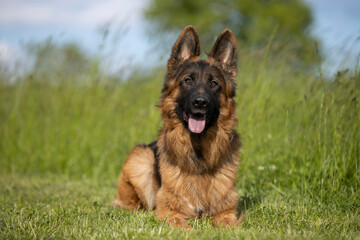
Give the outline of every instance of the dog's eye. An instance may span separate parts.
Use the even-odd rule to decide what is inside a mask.
[[[215,87],[219,84],[217,82],[213,80],[214,81],[211,81],[210,85],[211,87]]]
[[[184,82],[187,84],[192,84],[193,81],[192,80],[190,77],[188,77],[184,79]]]

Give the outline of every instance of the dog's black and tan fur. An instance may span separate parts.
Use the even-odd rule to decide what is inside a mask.
[[[118,181],[118,197],[113,203],[117,206],[128,209],[137,209],[141,207],[154,210],[159,219],[165,219],[168,224],[190,229],[186,219],[204,216],[211,217],[214,226],[236,226],[241,220],[236,218],[236,211],[238,196],[235,184],[239,155],[240,139],[234,128],[237,122],[234,97],[235,93],[237,69],[237,46],[235,38],[230,30],[226,30],[219,36],[206,60],[199,60],[200,49],[198,34],[192,26],[188,26],[181,33],[172,50],[163,87],[161,101],[159,106],[162,114],[163,124],[158,140],[148,145],[139,145],[135,147],[127,158]]]

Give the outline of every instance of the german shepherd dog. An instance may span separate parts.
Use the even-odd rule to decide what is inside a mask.
[[[124,164],[118,181],[117,198],[113,205],[126,209],[137,209],[143,207],[154,210],[158,218],[171,225],[187,229],[191,229],[186,220],[190,218],[210,217],[214,226],[236,226],[241,222],[242,218],[237,219],[236,214],[238,195],[235,183],[239,158],[240,139],[234,128],[237,122],[234,97],[235,95],[237,68],[237,44],[234,36],[230,30],[225,30],[217,39],[207,60],[199,60],[200,49],[198,34],[192,26],[187,26],[183,30],[174,45],[168,63],[159,107],[162,114],[163,126],[158,136],[158,140],[148,145],[138,145],[131,151]]]

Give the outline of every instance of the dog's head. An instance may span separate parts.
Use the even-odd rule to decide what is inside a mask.
[[[233,98],[235,94],[235,80],[237,72],[237,46],[235,38],[230,30],[226,30],[219,36],[206,60],[199,60],[200,51],[199,40],[196,30],[191,26],[187,26],[181,33],[173,47],[171,55],[168,61],[168,68],[164,83],[162,101],[161,105],[164,120],[168,119],[171,120],[173,125],[182,124],[193,134],[201,134],[216,123],[219,118],[231,117],[230,115],[234,112],[235,104]]]

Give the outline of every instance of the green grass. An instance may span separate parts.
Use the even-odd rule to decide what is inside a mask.
[[[148,143],[155,139],[161,125],[160,114],[156,107],[159,100],[164,70],[160,69],[144,76],[135,75],[126,82],[118,83],[94,70],[67,77],[55,74],[41,75],[34,73],[20,77],[19,81],[10,83],[9,76],[3,75],[0,80],[0,239],[36,238],[121,239],[343,239],[360,239],[360,193],[359,189],[360,123],[359,115],[360,77],[358,70],[351,74],[339,75],[336,79],[324,80],[310,74],[293,71],[282,62],[259,61],[253,58],[240,58],[237,97],[238,132],[242,135],[243,144],[237,184],[241,198],[239,207],[246,210],[247,219],[240,228],[226,230],[213,228],[207,219],[189,221],[195,230],[191,233],[172,228],[157,220],[153,213],[144,211],[132,212],[112,208],[111,201],[116,195],[116,181],[126,156],[131,148],[138,142]]]
[[[157,220],[152,212],[143,211],[133,212],[115,209],[110,205],[110,201],[114,196],[115,183],[108,181],[97,183],[88,179],[74,180],[67,177],[50,176],[42,177],[35,176],[25,177],[18,175],[7,176],[1,177],[1,198],[0,214],[1,233],[2,239],[23,238],[43,238],[66,239],[73,238],[84,239],[95,238],[102,239],[106,238],[123,239],[133,238],[140,239],[224,239],[237,239],[242,238],[249,239],[308,238],[312,239],[345,238],[355,238],[359,228],[359,221],[358,212],[344,212],[330,206],[312,202],[309,198],[282,196],[275,191],[269,193],[263,201],[249,207],[246,221],[240,228],[228,230],[214,229],[207,220],[196,220],[189,223],[196,229],[190,233],[172,228]]]

